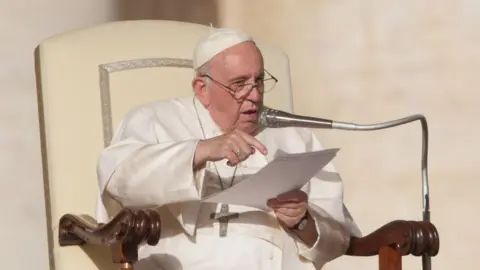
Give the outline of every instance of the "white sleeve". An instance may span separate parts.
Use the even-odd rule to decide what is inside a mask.
[[[193,167],[194,155],[198,140],[175,141],[171,138],[157,139],[157,134],[168,134],[160,130],[164,128],[154,117],[152,112],[146,107],[128,115],[122,122],[110,146],[103,151],[99,159],[97,168],[100,192],[102,196],[106,193],[114,199],[124,207],[144,208],[159,207],[165,205],[174,204],[179,213],[173,213],[178,215],[182,210],[182,204],[191,204],[191,202],[198,202],[201,198],[205,173],[205,168],[194,172]],[[181,220],[182,216],[176,216]]]

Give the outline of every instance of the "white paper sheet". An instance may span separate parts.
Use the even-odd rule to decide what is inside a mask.
[[[205,202],[210,202],[249,206],[268,211],[267,200],[275,197],[283,193],[298,189],[302,187],[335,157],[339,149],[328,149],[326,150],[295,154],[280,154],[271,162],[260,170],[255,174],[235,185],[221,192],[212,195],[202,200]]]

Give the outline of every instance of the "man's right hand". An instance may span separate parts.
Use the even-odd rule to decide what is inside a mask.
[[[194,168],[197,169],[203,167],[207,161],[218,161],[223,159],[227,159],[230,166],[235,166],[242,161],[246,160],[251,155],[255,152],[255,149],[266,155],[267,153],[267,149],[262,143],[252,136],[244,132],[238,130],[234,130],[222,135],[208,139],[199,141],[195,152],[194,163]]]

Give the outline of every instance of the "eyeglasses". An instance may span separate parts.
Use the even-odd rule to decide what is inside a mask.
[[[237,82],[233,82],[230,86],[228,86],[216,80],[207,74],[200,75],[208,78],[223,88],[231,94],[235,98],[240,100],[246,98],[251,92],[255,88],[262,94],[271,91],[275,86],[278,81],[279,80],[272,75],[266,70],[264,70],[268,77],[264,78],[257,79],[255,83],[245,83],[241,81]]]

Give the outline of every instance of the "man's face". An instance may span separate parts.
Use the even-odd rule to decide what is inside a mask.
[[[263,86],[264,72],[263,59],[260,52],[253,42],[245,42],[231,47],[220,53],[211,60],[211,67],[208,75],[216,81],[210,81],[206,87],[206,94],[202,101],[207,107],[213,119],[225,132],[235,128],[250,134],[255,132],[260,111],[263,105]],[[236,94],[225,87],[232,89],[238,89]],[[259,83],[258,87],[251,86]]]

